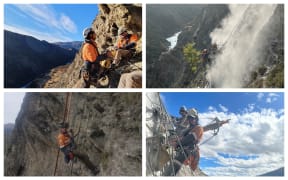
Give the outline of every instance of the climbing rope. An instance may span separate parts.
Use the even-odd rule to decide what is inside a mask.
[[[70,110],[70,105],[72,94],[73,93],[69,92],[66,95],[65,106],[64,110],[63,119],[62,123],[65,124],[63,123],[68,123],[69,121],[68,115]],[[60,153],[60,149],[58,148],[57,156],[56,161],[56,162],[53,175],[56,176],[56,174],[58,166],[58,161]]]

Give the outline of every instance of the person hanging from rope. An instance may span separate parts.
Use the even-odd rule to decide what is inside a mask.
[[[100,66],[99,62],[104,60],[108,58],[112,58],[113,57],[110,51],[108,51],[102,54],[99,53],[97,45],[95,41],[96,39],[96,34],[94,30],[90,27],[89,28],[85,28],[83,32],[84,42],[82,49],[82,58],[85,62],[83,72],[84,70],[83,77],[83,78],[85,82],[85,88],[89,88],[90,86],[90,81],[91,77],[93,77],[97,78],[100,73]]]
[[[116,52],[112,65],[112,67],[118,66],[120,62],[121,59],[129,57],[132,53],[136,51],[135,49],[137,45],[138,38],[137,34],[129,34],[127,29],[125,27],[121,27],[118,31],[119,38],[118,38],[116,46]]]
[[[189,123],[189,127],[186,128],[182,133],[182,138],[176,143],[175,148],[176,152],[177,152],[175,157],[170,164],[164,170],[163,175],[166,176],[175,176],[180,169],[182,165],[182,164],[189,165],[192,171],[193,171],[197,168],[199,161],[200,157],[199,148],[197,144],[199,143],[203,135],[204,130],[202,129],[204,128],[199,125],[199,120],[198,116],[189,115],[187,116],[187,120]]]
[[[64,123],[61,125],[60,132],[57,138],[59,147],[61,151],[64,155],[64,160],[67,164],[68,163],[74,159],[73,149],[75,149],[76,145],[75,147],[74,137],[78,135],[79,131],[75,136],[72,129],[70,131],[70,135],[68,132],[67,127],[68,129],[68,124]]]

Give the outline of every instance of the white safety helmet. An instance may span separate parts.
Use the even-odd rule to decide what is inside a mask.
[[[120,35],[125,32],[127,32],[127,28],[123,27],[122,27],[118,29],[118,35]]]
[[[90,27],[89,28],[85,28],[83,31],[83,36],[85,40],[89,34],[90,33],[95,31]]]
[[[194,108],[188,110],[188,115],[190,115],[194,117],[198,117],[198,111]]]

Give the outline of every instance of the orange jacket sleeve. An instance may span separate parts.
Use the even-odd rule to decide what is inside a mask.
[[[82,59],[85,60],[92,62],[95,62],[98,55],[95,47],[92,45],[88,43],[85,43],[82,50]]]
[[[132,34],[130,38],[129,43],[135,42],[135,44],[138,40],[138,38],[137,34]]]

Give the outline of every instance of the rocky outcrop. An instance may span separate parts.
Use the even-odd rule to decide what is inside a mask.
[[[66,97],[68,93],[26,93],[21,109],[16,120],[14,131],[13,129],[11,144],[5,145],[4,172],[5,176],[53,176],[54,172],[58,176],[89,176],[93,175],[104,176],[140,176],[142,171],[142,146],[141,139],[142,130],[141,125],[142,113],[142,100],[141,93],[72,93],[69,107],[68,116],[69,128],[79,131],[79,135],[75,138],[76,146],[75,154],[77,161],[72,164],[65,164],[62,153],[60,151],[57,168],[55,172],[58,149],[56,138],[59,132],[59,125],[63,120],[64,111],[66,103]],[[96,167],[100,167],[100,173],[95,172]]]
[[[65,64],[72,61],[75,55],[76,51],[64,49],[56,45],[43,41],[38,40],[30,36],[23,35],[4,30],[4,61],[5,66],[4,71],[5,75],[4,84],[5,88],[18,88],[23,87],[31,81],[45,73],[49,72],[49,70],[60,65],[64,65]]]
[[[135,4],[100,4],[99,7],[99,13],[93,22],[92,27],[95,31],[97,36],[96,41],[100,53],[107,49],[111,49],[115,44],[117,39],[117,32],[120,27],[124,27],[128,29],[128,32],[133,33],[137,33],[140,39],[137,44],[136,52],[137,56],[137,62],[141,62],[140,66],[142,69],[142,9],[141,5]],[[50,88],[78,88],[83,87],[83,80],[79,78],[79,71],[83,63],[80,53],[81,48],[79,52],[76,56],[72,63],[64,68],[53,69],[48,75],[41,80],[44,85],[40,87]],[[57,76],[61,73],[61,77]]]

